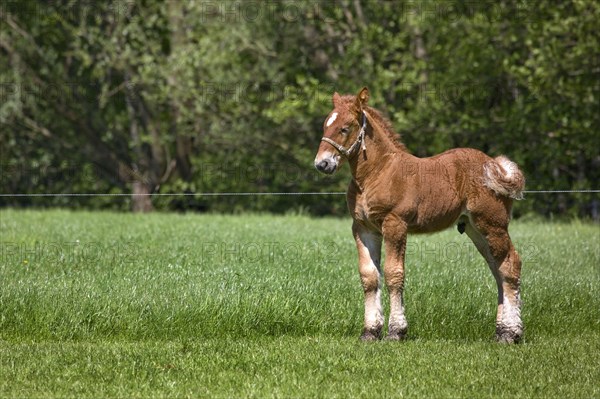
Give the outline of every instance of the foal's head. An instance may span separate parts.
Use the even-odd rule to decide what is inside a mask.
[[[314,163],[316,168],[321,172],[328,174],[334,173],[341,164],[344,158],[350,158],[357,154],[360,150],[361,141],[364,140],[364,128],[366,121],[363,110],[367,103],[369,96],[368,88],[364,87],[356,96],[340,96],[337,92],[332,95],[333,109],[326,119],[323,126],[324,132],[323,138],[318,150]],[[363,129],[362,135],[361,128]]]

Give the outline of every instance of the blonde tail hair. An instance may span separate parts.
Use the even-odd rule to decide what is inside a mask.
[[[506,196],[518,200],[523,199],[523,191],[525,184],[525,179],[523,174],[516,164],[504,156],[499,156],[484,164],[484,185],[499,195]]]

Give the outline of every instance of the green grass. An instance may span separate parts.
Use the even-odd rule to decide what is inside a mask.
[[[410,237],[407,258],[406,302],[410,336],[406,342],[365,344],[357,341],[362,325],[362,298],[349,220],[259,215],[237,216],[162,214],[142,215],[89,212],[0,210],[0,397],[357,397],[361,396],[410,397],[600,397],[600,229],[596,224],[570,223],[513,222],[510,233],[523,259],[522,291],[525,338],[521,345],[501,345],[493,342],[496,292],[492,276],[466,236],[450,230],[435,235]]]

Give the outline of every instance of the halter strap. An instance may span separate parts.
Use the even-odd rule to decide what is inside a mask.
[[[362,144],[362,150],[366,152],[366,148],[365,144],[364,139],[366,128],[367,120],[366,115],[364,111],[362,111],[362,124],[361,129],[355,142],[347,149],[341,145],[330,139],[324,136],[321,140],[331,145],[338,151],[348,159],[352,155],[359,144]]]

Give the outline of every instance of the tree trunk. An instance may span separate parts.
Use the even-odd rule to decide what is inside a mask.
[[[181,102],[181,97],[179,93],[180,85],[176,68],[171,71],[167,77],[168,84],[171,88],[171,97],[170,101],[171,115],[171,132],[175,139],[175,155],[177,171],[182,179],[187,182],[191,181],[192,175],[192,169],[190,157],[192,146],[191,138],[181,131],[183,131],[181,109],[183,105]],[[172,1],[168,3],[168,9],[169,21],[171,29],[170,39],[171,51],[170,57],[172,61],[172,65],[177,65],[178,59],[178,52],[187,44],[187,40],[185,32],[186,27],[184,18],[185,10],[185,3],[177,1]]]
[[[151,188],[146,184],[142,181],[136,179],[132,184],[133,193],[132,198],[132,211],[135,212],[144,212],[144,213],[153,211],[153,207],[151,199]]]

